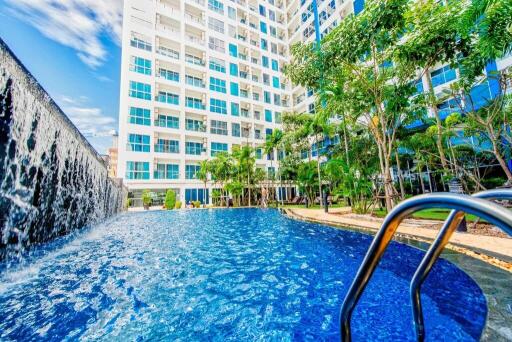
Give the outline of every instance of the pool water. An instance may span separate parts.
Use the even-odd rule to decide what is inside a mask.
[[[371,236],[288,219],[275,210],[247,209],[212,210],[124,213],[102,224],[36,249],[28,262],[0,270],[0,340],[89,340],[132,341],[161,340],[200,341],[339,340],[339,308],[371,241]],[[397,341],[414,339],[408,292],[410,279],[423,254],[420,250],[395,242],[389,247],[353,315],[353,341],[388,340]],[[481,290],[471,278],[448,261],[439,260],[423,287],[423,301],[426,324],[427,341],[478,341],[484,325],[487,312],[486,302]]]

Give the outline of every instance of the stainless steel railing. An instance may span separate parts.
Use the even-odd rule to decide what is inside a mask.
[[[382,256],[403,219],[416,211],[429,208],[453,209],[440,232],[415,273],[411,287],[411,296],[415,296],[413,302],[415,328],[418,340],[424,337],[424,326],[417,327],[416,322],[423,323],[421,313],[421,303],[418,299],[420,286],[444,247],[455,229],[460,223],[465,213],[473,214],[501,228],[510,235],[512,235],[512,212],[483,198],[510,198],[510,190],[498,190],[493,192],[486,192],[479,194],[474,197],[449,193],[436,193],[414,197],[399,204],[387,215],[380,230],[376,235],[366,255],[346,296],[340,312],[340,332],[342,341],[351,341],[351,319],[353,311]]]
[[[439,232],[436,238],[430,247],[416,270],[411,282],[410,291],[412,306],[413,321],[417,339],[419,341],[424,341],[425,337],[425,332],[423,315],[420,295],[421,287],[444,248],[449,241],[454,232],[461,222],[465,213],[453,210],[449,215]],[[473,195],[474,198],[489,199],[512,200],[512,190],[508,189],[497,189],[480,192]]]

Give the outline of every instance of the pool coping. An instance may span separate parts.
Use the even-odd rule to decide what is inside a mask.
[[[454,251],[477,259],[506,271],[512,274],[512,259],[508,258],[508,256],[497,253],[492,253],[491,251],[464,244],[451,241],[451,242],[447,244],[446,248]],[[354,220],[339,222],[332,220],[326,220],[317,218],[313,216],[306,216],[298,213],[296,209],[290,208],[283,208],[284,214],[289,217],[295,219],[308,222],[324,224],[338,228],[348,229],[373,235],[378,231],[378,228],[369,227],[366,225],[370,222],[361,221],[361,224],[356,224]],[[394,240],[407,239],[416,240],[416,241],[429,244],[434,240],[427,236],[419,234],[413,234],[404,232],[399,229],[394,236]]]
[[[494,257],[485,254],[480,251],[475,251],[449,243],[443,252],[442,257],[448,260],[467,274],[479,285],[487,301],[488,312],[485,325],[480,338],[481,341],[509,341],[512,332],[507,330],[507,319],[512,313],[511,308],[507,306],[506,301],[510,299],[506,291],[500,291],[500,286],[504,286],[497,284],[490,284],[485,280],[485,276],[480,272],[479,267],[472,267],[479,263],[489,270],[494,270],[508,278],[512,279],[512,269],[502,265],[507,264],[511,264]],[[379,230],[355,224],[349,225],[339,222],[322,220],[297,214],[292,208],[283,208],[279,211],[287,218],[300,221],[325,225],[337,229],[347,230],[365,234],[374,235]],[[415,235],[396,232],[392,239],[410,246],[414,248],[425,250],[431,245],[432,239],[426,239]],[[505,288],[510,292],[510,287]]]

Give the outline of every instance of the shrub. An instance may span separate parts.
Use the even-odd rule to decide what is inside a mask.
[[[200,208],[201,204],[201,202],[199,201],[193,201],[192,203],[195,209],[196,208]]]
[[[144,190],[142,194],[142,201],[144,206],[150,206],[152,203],[152,198],[150,190]]]
[[[181,209],[182,205],[182,202],[180,201],[176,201],[175,206],[176,209]]]
[[[174,209],[176,204],[176,195],[174,191],[170,189],[168,189],[166,193],[165,202],[164,202],[166,210]]]

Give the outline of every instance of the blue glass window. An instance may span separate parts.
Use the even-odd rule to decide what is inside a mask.
[[[265,121],[268,122],[272,122],[272,114],[271,110],[266,109],[265,112]]]
[[[237,46],[233,44],[229,44],[229,52],[230,56],[234,57],[238,57],[238,51]]]
[[[132,97],[147,100],[151,100],[151,85],[143,83],[132,81],[130,81],[129,86],[129,96]]]
[[[201,155],[201,154],[203,150],[203,145],[202,143],[194,142],[188,142],[187,140],[186,145],[186,154],[191,155]]]
[[[210,133],[220,135],[228,135],[228,129],[227,122],[215,120],[211,120],[210,125]]]
[[[158,138],[157,142],[155,145],[155,152],[162,153],[179,153],[179,141],[177,140],[170,140]]]
[[[226,82],[225,80],[217,79],[219,78],[210,77],[210,90],[219,92],[224,93],[226,93]]]
[[[161,91],[160,91],[157,97],[157,101],[160,102],[177,105],[179,105],[179,95],[177,94]]]
[[[265,16],[266,16],[266,9],[263,5],[259,5],[259,11],[260,15]]]
[[[262,66],[267,67],[269,67],[269,58],[266,56],[262,56]]]
[[[185,121],[185,129],[191,131],[200,131],[204,132],[205,130],[205,128],[203,122],[199,120],[196,120],[187,118]]]
[[[130,107],[129,110],[129,123],[133,124],[150,126],[151,125],[151,121],[150,117],[151,117],[150,111],[151,110],[142,108],[134,107]]]
[[[239,108],[239,104],[237,103],[231,103],[231,115],[234,116],[239,116],[240,112]]]
[[[140,57],[133,56],[131,57],[130,66],[130,71],[132,71],[146,75],[151,75],[151,61]]]
[[[268,50],[268,44],[267,40],[262,38],[261,41],[261,49],[266,50]]]
[[[201,99],[197,98],[190,97],[186,97],[185,99],[186,101],[185,103],[186,107],[190,108],[199,109],[203,110],[205,107],[203,104]]]
[[[266,91],[264,91],[264,101],[265,103],[269,103],[270,105],[271,101],[271,96],[270,92]]]
[[[228,150],[228,145],[225,143],[212,142],[211,145],[211,155],[212,157],[216,155],[217,153],[222,152],[227,152]]]
[[[155,121],[155,126],[162,127],[177,129],[179,129],[179,117],[164,115],[160,114],[156,120]]]
[[[126,179],[135,180],[135,179],[142,180],[147,180],[150,178],[149,163],[150,162],[143,162],[127,161],[126,174]]]
[[[213,98],[210,98],[210,111],[216,113],[223,114],[227,114],[227,108],[226,101],[221,100]]]
[[[209,69],[223,73],[225,73],[226,72],[225,63],[222,61],[212,58],[211,57],[209,64]]]
[[[435,87],[451,81],[455,79],[456,79],[456,73],[454,69],[453,69],[448,65],[433,71],[431,73],[432,84],[434,88]]]
[[[238,83],[231,82],[230,85],[230,91],[231,95],[238,96],[239,96],[239,87]]]
[[[231,124],[232,128],[232,136],[236,137],[240,137],[240,128],[241,128],[239,123],[233,123]]]
[[[154,171],[154,179],[179,179],[179,165],[175,164],[157,164]]]
[[[267,29],[267,24],[265,22],[261,21],[260,22],[260,30],[261,32],[266,34],[268,32]]]
[[[208,7],[209,9],[222,14],[224,13],[224,7],[223,3],[217,0],[208,0]]]
[[[279,89],[280,87],[280,85],[279,78],[275,76],[274,75],[272,79],[273,81],[273,87]]]
[[[272,70],[277,71],[279,71],[279,65],[277,60],[273,59],[272,60]]]
[[[150,152],[150,136],[145,135],[133,134],[129,134],[128,137],[128,144],[127,149],[128,151],[137,152]]]
[[[159,76],[165,79],[172,81],[179,82],[180,79],[179,74],[180,73],[171,70],[161,69],[159,69]]]
[[[197,178],[196,175],[199,170],[200,170],[200,166],[198,165],[192,165],[189,164],[185,165],[185,173],[186,179],[195,179]]]
[[[237,76],[238,78],[238,65],[236,64],[230,63],[230,75],[233,76]]]

